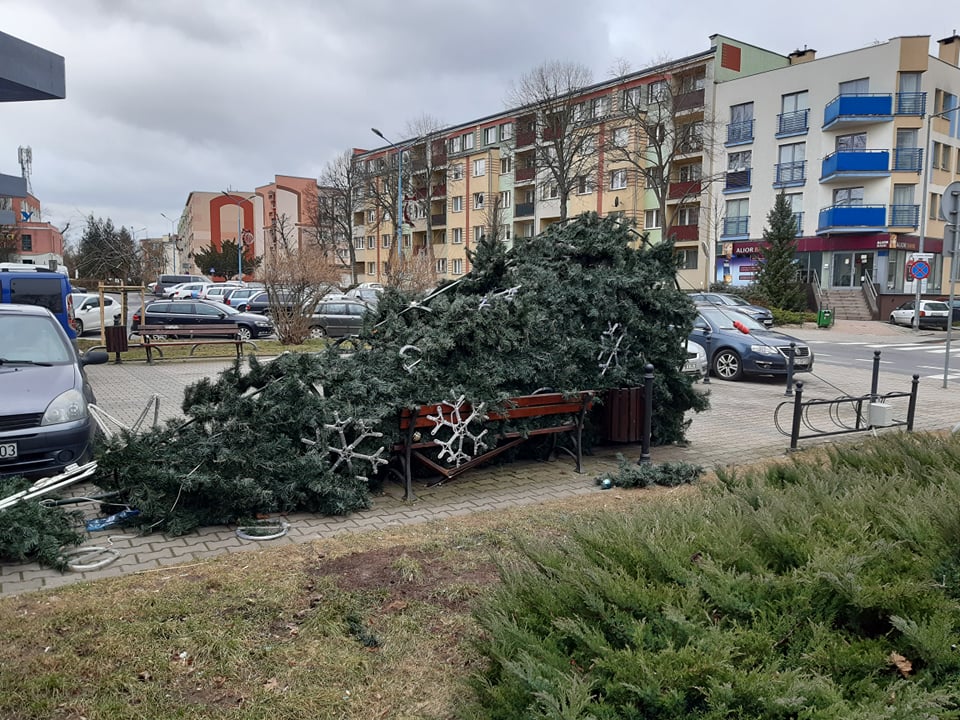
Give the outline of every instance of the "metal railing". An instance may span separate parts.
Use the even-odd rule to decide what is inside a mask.
[[[865,281],[861,283],[861,291],[870,309],[872,318],[879,318],[879,308],[877,291],[874,283],[871,278],[865,278]]]
[[[753,138],[754,119],[745,121],[732,123],[727,124],[727,144],[735,144],[751,142]]]
[[[806,133],[809,128],[809,109],[802,109],[794,111],[782,113],[778,115],[778,125],[777,136],[783,136]]]
[[[795,162],[782,163],[776,164],[775,169],[776,174],[775,185],[784,185],[794,183],[804,183],[806,179],[806,161],[793,161]]]

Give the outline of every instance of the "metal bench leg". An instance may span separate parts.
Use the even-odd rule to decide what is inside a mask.
[[[411,423],[407,430],[405,440],[403,464],[404,464],[404,472],[405,492],[404,499],[407,503],[417,500],[412,487],[412,449],[413,439],[416,432],[416,424],[415,419],[419,413],[420,407],[416,406],[412,414]]]

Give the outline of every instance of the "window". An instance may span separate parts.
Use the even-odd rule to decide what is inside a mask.
[[[842,188],[835,189],[833,195],[834,205],[851,206],[856,206],[863,205],[864,195],[864,188],[862,187]]]
[[[854,134],[841,135],[836,138],[836,151],[858,150],[862,150],[866,148],[867,144],[867,138],[866,133],[858,133]]]
[[[501,225],[501,238],[506,241],[511,239],[512,235],[512,229],[509,223]]]
[[[676,251],[677,256],[680,258],[680,269],[687,270],[696,270],[698,267],[698,250],[691,248],[683,248]]]
[[[371,276],[376,274],[376,269],[377,265],[376,262],[366,262],[366,274],[371,275]]]
[[[32,235],[28,234],[21,234],[21,250],[27,252],[32,252]]]
[[[484,193],[473,193],[473,209],[484,209],[484,199],[485,201]]]
[[[661,80],[653,82],[648,85],[648,103],[653,104],[662,102],[668,98],[669,93],[669,89],[666,81]]]
[[[510,140],[513,136],[513,130],[514,128],[513,123],[508,122],[500,125],[500,136],[501,140]]]
[[[579,194],[586,194],[594,192],[594,184],[592,178],[586,175],[582,175],[575,178],[575,182],[576,192]]]
[[[618,169],[610,172],[610,189],[614,190],[619,189],[623,189],[627,187],[627,169]]]
[[[452,244],[463,244],[463,228],[452,228]]]
[[[787,114],[806,111],[809,107],[808,91],[801,91],[782,95],[781,110],[782,114]]]
[[[412,241],[412,236],[410,235],[404,235],[403,238],[403,245],[406,249],[407,248],[411,247]]]
[[[704,89],[705,81],[705,76],[702,74],[690,74],[682,77],[680,81],[680,87],[679,89],[681,93],[688,93]]]
[[[511,207],[512,197],[512,192],[509,190],[499,192],[499,198],[500,208],[505,209]]]
[[[449,180],[461,180],[464,175],[464,167],[463,163],[457,163],[450,166],[449,171]]]
[[[488,127],[483,130],[483,140],[485,145],[489,145],[497,143],[498,139],[498,134],[496,125],[491,127]]]
[[[485,237],[485,226],[473,226],[473,236],[474,242],[478,242],[482,241]]]
[[[467,133],[462,136],[462,144],[464,150],[469,150],[474,148],[474,137],[473,133]]]
[[[473,176],[475,177],[484,176],[486,172],[486,159],[478,159],[473,161]]]
[[[580,154],[584,156],[591,156],[596,154],[597,148],[597,136],[595,135],[584,136],[581,145]]]
[[[358,250],[363,250],[365,246],[363,237],[354,237],[354,248]]]
[[[678,182],[696,182],[702,179],[702,162],[683,164],[678,167]]]
[[[624,112],[630,112],[640,107],[642,100],[642,86],[631,88],[623,91],[621,105]]]
[[[677,126],[679,152],[684,153],[697,152],[702,149],[703,121],[698,121]],[[749,133],[752,137],[752,125]]]
[[[775,182],[779,184],[792,183],[803,183],[805,179],[805,143],[793,143],[780,146],[778,152],[778,161]]]
[[[745,199],[729,200],[726,203],[726,214],[724,219],[722,235],[727,236],[744,236],[748,235],[749,229],[749,200]]]
[[[449,139],[447,144],[449,153],[458,153],[462,151],[462,147],[463,145],[461,137],[457,137]]]
[[[727,127],[727,144],[750,142],[753,138],[754,103],[750,102],[734,105],[730,107],[730,122]]]
[[[699,218],[699,205],[690,205],[686,206],[683,206],[678,209],[676,220],[676,225],[681,226],[694,226],[698,224]]]
[[[551,182],[544,185],[542,189],[542,199],[546,200],[555,199],[559,198],[559,189],[556,183]]]
[[[644,228],[658,228],[662,226],[661,222],[660,209],[652,209],[650,210],[646,210],[644,216]]]
[[[940,204],[942,197],[939,193],[930,193],[929,208],[929,220],[939,220],[939,215]]]
[[[381,248],[389,248],[391,244],[390,242],[391,238],[391,234],[383,234],[381,238]]]
[[[854,80],[839,82],[839,94],[843,95],[852,94],[864,94],[869,93],[869,78],[862,78]]]
[[[451,208],[452,212],[461,212],[463,209],[463,196],[453,196],[451,203]]]
[[[376,222],[376,210],[372,209],[368,209],[366,215],[366,223],[372,223]]]
[[[605,117],[609,111],[609,99],[606,95],[601,97],[595,98],[591,101],[591,118],[598,119]]]
[[[447,235],[446,230],[435,231],[435,237],[436,241],[440,244],[446,244],[447,240]]]
[[[463,274],[463,259],[452,259],[452,273],[455,275],[459,275]]]
[[[934,169],[941,169],[949,172],[951,167],[951,159],[953,148],[945,144],[934,141],[933,146],[932,158],[931,162]]]
[[[613,133],[613,145],[617,148],[626,148],[629,143],[630,129],[627,127],[621,127],[615,129]]]
[[[735,172],[747,170],[751,169],[752,151],[748,150],[746,151],[728,153],[728,163],[727,172]]]
[[[437,274],[445,274],[447,271],[447,260],[443,258],[436,259],[435,269]]]
[[[376,236],[370,235],[372,236],[367,236],[367,249],[374,249],[376,246]]]
[[[512,157],[502,157],[500,160],[500,174],[508,174],[512,172],[513,166]]]

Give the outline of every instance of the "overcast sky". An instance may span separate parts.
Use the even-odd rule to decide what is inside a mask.
[[[368,129],[375,126],[393,140],[401,139],[409,121],[425,113],[451,125],[500,111],[512,81],[546,59],[574,60],[588,65],[599,82],[621,58],[634,69],[709,49],[709,35],[719,33],[784,54],[807,45],[826,56],[902,35],[932,35],[932,41],[951,35],[960,18],[948,3],[931,0],[807,0],[799,5],[768,0],[651,2],[625,0],[129,0],[0,0],[1,30],[66,58],[66,100],[0,104],[0,173],[19,174],[17,147],[28,144],[33,152],[32,189],[44,208],[44,218],[60,227],[70,224],[68,239],[79,240],[87,216],[103,217],[135,230],[138,238],[159,236],[171,230],[161,213],[177,219],[190,191],[249,190],[272,181],[275,174],[317,177],[327,162],[344,149],[383,145]]]

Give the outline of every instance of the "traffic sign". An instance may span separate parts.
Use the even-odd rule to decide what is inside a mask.
[[[915,279],[920,280],[926,279],[930,272],[930,266],[925,260],[917,260],[910,266],[910,273]]]
[[[957,224],[958,214],[960,214],[960,181],[953,181],[945,189],[941,201],[939,215],[939,219],[949,224]]]

